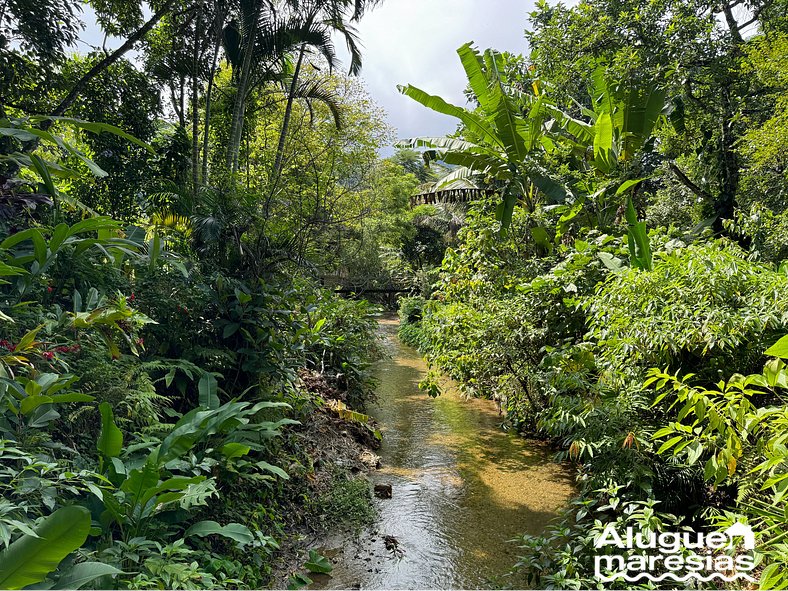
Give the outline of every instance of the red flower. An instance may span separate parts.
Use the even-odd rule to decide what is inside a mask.
[[[137,345],[142,346],[144,345],[144,339],[141,337],[137,339],[136,342]]]
[[[52,352],[47,351],[42,353],[42,357],[47,360],[52,360],[54,357],[54,353]]]
[[[132,292],[129,298],[129,301],[135,301],[135,296],[134,292]]]
[[[81,345],[77,344],[71,345],[66,345],[55,347],[55,351],[59,353],[70,353],[79,351]]]
[[[48,286],[47,288],[47,292],[50,293],[52,293],[53,289],[51,286]]]

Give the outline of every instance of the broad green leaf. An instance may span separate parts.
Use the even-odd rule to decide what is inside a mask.
[[[55,186],[49,170],[43,160],[35,154],[30,154],[30,157],[32,165],[35,170],[41,178],[48,194],[55,199],[59,196],[59,192]]]
[[[254,464],[263,470],[274,474],[287,481],[289,478],[288,474],[281,468],[263,461],[259,461]]]
[[[200,406],[211,409],[219,408],[220,402],[218,395],[218,383],[215,376],[209,372],[204,372],[198,383],[199,399]]]
[[[544,227],[538,226],[539,227],[534,227],[530,230],[535,243],[544,250],[548,252],[552,252],[553,248],[549,235],[547,231]]]
[[[609,172],[613,167],[613,135],[614,131],[612,118],[610,112],[603,112],[598,117],[594,127],[595,131],[594,140],[594,158],[597,165],[603,172]]]
[[[27,350],[34,346],[38,332],[43,328],[43,325],[40,325],[35,328],[27,332],[18,342],[15,350],[22,352]]]
[[[478,115],[460,107],[450,104],[439,96],[431,95],[411,85],[405,86],[398,86],[398,90],[404,95],[409,97],[423,105],[439,113],[451,116],[461,120],[468,128],[477,133],[495,145],[504,148],[503,144],[494,131],[484,119]]]
[[[49,573],[55,570],[61,561],[70,553],[82,546],[88,535],[91,523],[90,513],[87,509],[77,506],[68,506],[59,509],[42,521],[35,531],[39,537],[24,535],[15,541],[0,554],[0,589],[19,589],[44,580]]]
[[[42,267],[45,263],[47,258],[47,244],[40,230],[36,228],[30,228],[7,237],[0,245],[0,248],[9,249],[29,239],[33,244],[33,257]]]
[[[610,253],[605,251],[601,251],[597,253],[598,258],[601,260],[605,267],[614,272],[620,272],[625,269],[625,268],[621,260]]]
[[[52,253],[57,252],[65,239],[68,237],[69,232],[69,228],[67,224],[61,223],[56,226],[53,231],[49,243],[49,248]]]
[[[231,523],[223,526],[215,521],[208,520],[201,521],[191,526],[184,534],[184,538],[195,536],[204,537],[212,535],[218,535],[235,541],[242,545],[251,544],[254,540],[254,536],[250,530],[244,525],[237,523]]]
[[[680,442],[683,438],[682,436],[675,436],[670,439],[662,444],[660,448],[658,449],[657,454],[661,454],[668,450],[675,445]]]
[[[650,177],[645,177],[638,179],[631,179],[624,182],[619,186],[615,194],[616,196],[620,196],[630,189],[638,185]]]
[[[248,454],[251,450],[250,446],[235,442],[224,444],[220,450],[222,454],[225,458],[230,459],[238,457],[242,457]]]
[[[309,550],[309,559],[304,565],[305,569],[312,573],[330,573],[333,569],[331,562],[326,558],[314,550]]]
[[[105,457],[110,458],[118,457],[122,449],[123,441],[123,436],[121,430],[116,426],[111,406],[106,402],[102,402],[99,406],[102,422],[101,431],[97,443],[97,448]]]
[[[653,259],[648,235],[646,229],[645,222],[638,221],[631,196],[627,196],[626,211],[626,217],[628,225],[628,243],[632,267],[636,267],[647,271],[651,271],[653,266]]]
[[[784,359],[788,359],[788,334],[780,339],[774,344],[765,351],[765,355],[776,357]]]
[[[83,562],[72,566],[59,577],[52,589],[64,590],[77,589],[102,577],[123,574],[123,572],[115,567],[101,562]]]
[[[759,582],[759,589],[764,590],[785,589],[788,582],[786,579],[787,576],[783,569],[783,565],[779,563],[773,563],[764,568],[760,575]]]
[[[58,404],[74,402],[90,402],[95,399],[92,395],[73,392],[71,393],[57,394],[52,396],[44,395],[29,396],[23,399],[20,403],[20,410],[23,415],[28,415],[34,410],[43,404]]]

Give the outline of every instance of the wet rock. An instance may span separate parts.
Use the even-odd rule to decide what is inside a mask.
[[[372,452],[368,450],[363,450],[359,457],[359,461],[364,465],[370,469],[379,469],[381,466],[381,460],[379,456]]]
[[[391,535],[386,535],[383,537],[385,546],[388,551],[392,552],[395,557],[401,558],[405,555],[405,551],[400,545],[399,540],[395,537]]]
[[[375,496],[385,499],[392,498],[392,484],[376,484],[374,487],[374,492]]]
[[[387,550],[394,550],[399,547],[399,542],[396,537],[387,534],[384,538],[384,542]]]

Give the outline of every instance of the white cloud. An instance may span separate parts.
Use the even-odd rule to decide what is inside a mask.
[[[429,135],[440,136],[454,131],[457,120],[433,112],[399,93],[396,88],[397,84],[411,84],[460,105],[465,103],[463,92],[467,83],[455,49],[471,40],[482,49],[490,47],[515,53],[526,53],[527,46],[524,36],[528,13],[534,9],[533,0],[387,0],[361,19],[357,26],[363,45],[363,68],[361,76],[374,99],[386,110],[390,124],[395,127],[399,138]]]

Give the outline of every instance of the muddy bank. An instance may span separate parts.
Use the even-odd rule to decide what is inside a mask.
[[[376,422],[370,419],[366,424],[348,417],[355,414],[344,405],[340,390],[334,388],[315,372],[301,376],[302,386],[313,395],[322,399],[300,427],[291,430],[289,446],[300,454],[287,469],[291,477],[280,497],[287,500],[282,512],[286,516],[280,549],[276,554],[269,587],[283,589],[289,587],[291,574],[307,573],[303,567],[308,557],[308,549],[315,547],[330,531],[353,537],[375,516],[369,474],[381,464],[377,453],[380,443]]]
[[[522,533],[539,533],[573,494],[571,473],[553,462],[551,452],[546,446],[502,431],[497,406],[491,401],[462,399],[449,383],[442,396],[432,400],[417,388],[427,369],[419,354],[396,339],[397,321],[383,320],[381,326],[390,358],[378,362],[377,376],[380,381],[376,403],[369,410],[383,432],[383,444],[377,452],[381,456],[382,468],[369,474],[374,483],[392,485],[392,498],[375,500],[379,516],[374,524],[358,536],[338,531],[313,545],[335,565],[331,575],[315,576],[312,588],[338,589],[343,588],[481,588],[493,586],[517,586],[517,582],[499,578],[516,562],[516,547],[507,541]]]

